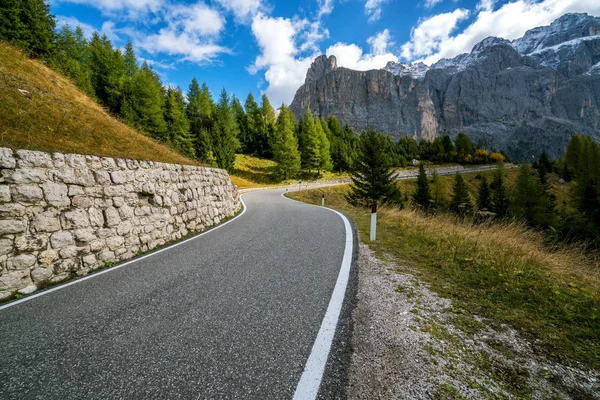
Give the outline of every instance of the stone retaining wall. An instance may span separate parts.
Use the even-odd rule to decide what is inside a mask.
[[[69,154],[49,153],[21,150],[14,152],[10,149],[0,147],[0,299],[12,296],[15,292],[30,293],[41,283],[62,281],[71,274],[82,275],[107,263],[121,261],[194,232],[219,223],[224,218],[233,216],[241,207],[237,188],[232,184],[226,171],[212,168]]]

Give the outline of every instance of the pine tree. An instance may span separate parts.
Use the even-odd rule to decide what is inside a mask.
[[[56,46],[51,61],[52,67],[69,77],[80,89],[90,96],[94,96],[94,90],[92,86],[88,64],[88,44],[80,27],[77,27],[74,32],[70,29],[68,25],[64,25],[56,36]]]
[[[432,177],[431,186],[431,190],[433,203],[433,207],[437,210],[442,210],[446,208],[448,202],[446,192],[446,186],[445,181],[441,178],[437,172],[435,168]]]
[[[473,153],[473,144],[470,138],[464,133],[460,132],[457,137],[455,141],[455,147],[458,159],[457,161],[464,161],[468,159],[467,157]]]
[[[148,133],[155,138],[162,140],[167,140],[167,126],[164,117],[165,98],[164,93],[164,89],[158,75],[144,62],[138,72],[132,77],[131,84],[131,97],[125,100],[123,113],[125,118],[131,125]]]
[[[575,136],[572,141],[576,140],[578,148],[576,158],[571,154],[571,163],[574,164],[574,171],[575,183],[572,197],[579,211],[589,220],[600,226],[600,147],[590,136],[582,136],[575,139]],[[570,143],[569,147],[573,147]]]
[[[519,172],[513,190],[513,194],[510,211],[516,217],[525,219],[531,226],[543,225],[545,207],[542,200],[543,190],[543,186],[535,179],[531,165],[525,164],[519,167]]]
[[[50,14],[50,5],[44,0],[2,0],[0,3],[0,39],[11,43],[17,46],[29,54],[36,57],[51,58],[55,49],[55,23],[54,16]]]
[[[492,193],[492,207],[491,211],[495,213],[498,218],[504,218],[508,216],[508,212],[510,203],[505,183],[505,173],[504,169],[503,164],[499,164],[498,168],[494,176],[493,181],[491,185]]]
[[[491,190],[489,185],[485,176],[483,176],[479,188],[477,202],[477,209],[480,211],[490,211],[492,207],[491,196]]]
[[[211,148],[209,130],[203,126],[201,105],[202,99],[202,91],[195,76],[189,86],[187,94],[186,115],[190,124],[190,135],[192,136],[194,143],[196,157],[199,159],[207,162]]]
[[[262,124],[262,117],[260,109],[253,96],[252,93],[249,93],[244,105],[247,117],[247,131],[244,138],[245,142],[244,145],[245,151],[249,154],[258,154],[260,147],[260,131]]]
[[[461,174],[457,173],[455,177],[455,181],[453,185],[453,194],[452,199],[450,205],[450,209],[456,214],[464,217],[472,212],[473,206],[469,194],[467,186]]]
[[[137,71],[138,71],[138,67],[137,60],[133,47],[132,42],[128,41],[125,48],[125,54],[124,58],[126,69],[126,75],[130,80]]]
[[[186,115],[186,106],[183,94],[180,89],[171,87],[167,91],[165,105],[165,119],[167,126],[168,137],[170,142],[172,142],[179,151],[190,157],[195,157],[193,138],[190,133],[190,125]]]
[[[308,108],[304,116],[300,121],[299,132],[298,136],[301,155],[301,160],[302,168],[310,173],[313,170],[319,170],[321,157],[319,146],[320,141],[317,132],[311,111]]]
[[[96,96],[100,103],[108,107],[110,111],[116,114],[120,113],[123,102],[123,90],[124,84],[127,78],[127,68],[124,57],[118,49],[114,50],[111,43],[105,35],[101,37],[95,32],[90,43],[90,60],[91,80]]]
[[[386,145],[386,136],[371,130],[363,133],[360,137],[360,147],[359,160],[352,176],[352,180],[351,191],[347,197],[348,201],[356,205],[369,205],[374,202],[379,203],[402,204],[402,197],[400,191],[394,180],[394,173],[391,168],[391,163],[387,154],[380,149]]]
[[[330,153],[330,144],[325,132],[321,124],[320,119],[316,118],[314,124],[318,139],[319,155],[319,165],[318,167],[320,175],[321,170],[325,171],[329,171],[332,167],[332,163]]]
[[[260,109],[261,121],[262,121],[260,131],[258,152],[262,157],[271,158],[273,157],[273,152],[272,148],[273,144],[275,128],[275,120],[274,110],[270,103],[266,94],[262,94],[262,101]]]
[[[425,210],[429,210],[432,205],[432,198],[426,171],[422,162],[419,166],[419,173],[417,181],[417,188],[413,196],[413,203],[418,207]]]
[[[229,96],[223,87],[217,106],[214,113],[214,125],[211,133],[212,145],[212,149],[218,166],[232,172],[234,167],[236,151],[240,148],[237,136],[237,125],[231,108]]]
[[[233,96],[232,101],[232,108],[238,128],[238,137],[241,147],[241,153],[247,153],[248,133],[248,117],[240,101],[237,97]]]
[[[283,179],[288,179],[296,176],[300,169],[300,154],[298,150],[298,142],[295,135],[296,127],[296,120],[294,115],[288,107],[282,105],[276,124],[275,139],[273,148],[274,154],[274,159],[278,164],[277,168],[279,177]]]

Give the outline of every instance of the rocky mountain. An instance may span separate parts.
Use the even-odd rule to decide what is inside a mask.
[[[523,37],[512,42],[501,38],[489,37],[474,46],[471,52],[451,59],[443,59],[428,67],[423,64],[388,63],[382,70],[358,71],[338,67],[334,56],[319,56],[308,71],[305,83],[299,88],[290,107],[299,118],[309,106],[313,114],[326,117],[332,114],[357,131],[371,128],[397,136],[403,135],[430,140],[443,133],[453,136],[462,131],[487,148],[503,149],[516,159],[531,158],[544,150],[553,155],[561,155],[573,134],[587,134],[600,139],[600,18],[582,14],[565,14],[550,25],[529,30]]]

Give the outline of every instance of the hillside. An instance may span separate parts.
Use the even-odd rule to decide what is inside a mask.
[[[0,41],[0,147],[5,147],[49,151],[54,151],[149,160],[172,163],[193,164],[197,163],[129,127],[110,115],[94,101],[80,91],[68,80],[38,61],[30,59],[8,44]]]

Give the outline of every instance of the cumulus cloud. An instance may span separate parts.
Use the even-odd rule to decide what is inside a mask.
[[[218,11],[210,8],[202,2],[189,6],[176,6],[171,8],[165,19],[168,21],[167,27],[160,29],[158,34],[152,34],[140,40],[137,45],[152,54],[161,53],[171,55],[181,55],[183,60],[201,63],[213,61],[219,54],[231,52],[228,48],[215,44],[219,34],[225,26],[225,21]]]
[[[263,7],[261,0],[215,0],[220,4],[227,10],[232,12],[238,21],[245,22],[252,16],[255,15],[261,11]]]
[[[369,18],[368,21],[370,22],[374,22],[380,19],[382,12],[382,8],[383,4],[389,0],[367,0],[365,4],[365,12]]]
[[[431,64],[442,58],[450,58],[462,53],[470,52],[474,45],[489,36],[495,36],[513,40],[523,36],[527,30],[540,26],[547,25],[565,13],[576,12],[586,12],[592,15],[600,15],[600,2],[596,0],[544,0],[540,1],[524,0],[519,0],[507,3],[494,10],[495,0],[481,0],[477,7],[476,17],[470,25],[460,32],[455,32],[458,22],[464,19],[469,15],[467,10],[459,9],[451,13],[440,14],[419,22],[417,26],[412,29],[410,41],[402,45],[402,57],[410,61],[418,60]]]
[[[314,24],[304,20],[268,16],[258,13],[253,19],[251,28],[261,52],[252,65],[248,67],[248,71],[253,74],[261,70],[266,70],[265,77],[268,87],[265,91],[275,106],[284,102],[288,105],[292,100],[296,90],[304,81],[307,70],[318,53],[315,44],[318,37],[311,35],[315,28]],[[313,51],[306,56],[302,55],[302,48]],[[312,46],[305,45],[312,41]]]
[[[388,61],[398,61],[398,57],[389,51],[389,47],[394,45],[387,29],[382,32],[368,39],[367,41],[371,47],[370,52],[365,55],[361,48],[355,44],[351,44],[337,43],[329,47],[326,51],[327,56],[334,55],[337,60],[337,65],[351,69],[365,71],[363,70],[379,69],[385,66]]]

